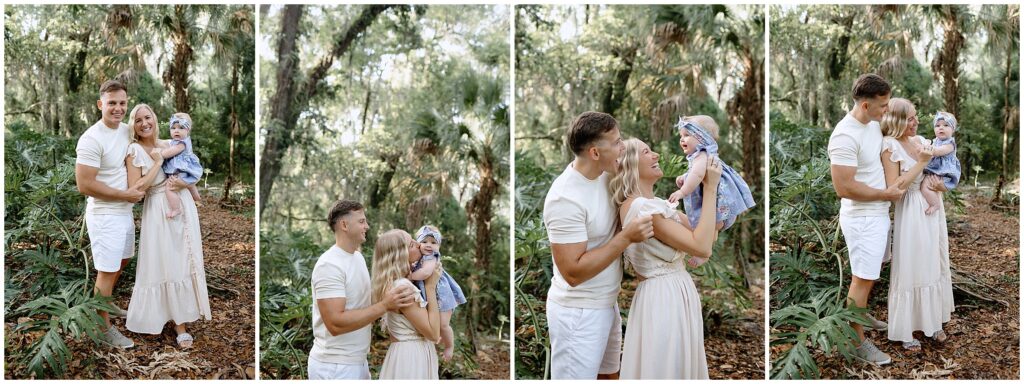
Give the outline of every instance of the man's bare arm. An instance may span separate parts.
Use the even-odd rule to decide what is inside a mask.
[[[899,189],[897,185],[893,185],[884,190],[872,188],[864,183],[855,180],[857,167],[837,165],[833,164],[831,167],[831,173],[833,185],[836,192],[839,197],[857,201],[867,202],[874,201],[889,201],[897,199],[905,192],[905,189]]]
[[[130,190],[124,191],[113,188],[97,180],[99,169],[94,167],[76,163],[75,172],[76,186],[81,194],[102,200],[113,201],[123,201],[135,203],[141,200],[145,195],[144,193],[136,190]]]
[[[586,250],[587,243],[583,242],[567,244],[551,244],[552,255],[559,272],[569,285],[574,287],[596,276],[615,260],[622,255],[623,251],[632,243],[645,240],[653,236],[653,225],[650,215],[636,218],[604,245],[589,251]]]

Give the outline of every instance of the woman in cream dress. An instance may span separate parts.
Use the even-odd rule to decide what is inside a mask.
[[[381,368],[379,379],[386,380],[408,379],[435,380],[439,378],[436,344],[440,341],[440,314],[437,300],[436,287],[441,275],[441,268],[436,268],[433,274],[425,282],[427,302],[423,302],[418,289],[406,277],[410,271],[410,260],[420,255],[419,244],[406,231],[395,229],[382,234],[376,241],[372,265],[372,302],[379,302],[387,291],[398,285],[407,285],[416,291],[415,297],[419,304],[402,308],[400,313],[394,312],[386,312],[382,319],[384,329],[389,334],[390,344]]]
[[[625,140],[625,153],[620,162],[618,172],[609,187],[619,208],[620,221],[625,224],[638,216],[653,215],[654,238],[630,245],[624,253],[640,279],[629,312],[621,364],[620,379],[708,379],[708,374],[703,338],[702,310],[699,293],[684,266],[684,253],[703,258],[709,257],[716,236],[715,221],[716,193],[703,194],[701,217],[695,229],[688,228],[685,216],[653,193],[654,183],[664,175],[658,165],[658,155],[639,139]],[[722,171],[718,157],[712,157],[707,164],[707,170],[703,183],[708,190],[716,190]]]
[[[888,300],[888,339],[902,342],[908,350],[919,350],[922,344],[912,336],[915,330],[921,330],[927,336],[941,342],[947,338],[941,326],[950,320],[954,307],[949,259],[948,234],[944,208],[941,204],[936,212],[929,215],[925,213],[928,205],[920,191],[924,168],[931,158],[933,149],[929,141],[916,134],[918,125],[916,108],[906,99],[894,98],[889,101],[888,110],[882,119],[883,147],[881,157],[887,185],[899,184],[906,192],[895,204],[892,250],[892,262]]]
[[[135,333],[160,334],[168,321],[173,322],[179,347],[190,348],[194,337],[187,332],[185,324],[204,318],[210,321],[211,315],[205,276],[198,212],[190,193],[179,183],[168,181],[160,167],[159,161],[154,161],[151,156],[159,157],[158,153],[151,153],[166,146],[165,141],[158,139],[159,125],[153,110],[148,105],[140,104],[131,111],[128,122],[132,129],[132,139],[126,160],[128,171],[129,185],[141,184],[138,189],[146,191],[142,213],[139,243],[139,254],[135,284],[127,312],[126,328]],[[182,203],[182,214],[173,219],[167,219],[165,214],[169,207],[164,191],[168,187],[179,189]]]

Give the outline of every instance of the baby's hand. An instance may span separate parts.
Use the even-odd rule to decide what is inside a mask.
[[[685,177],[683,175],[676,177],[676,184],[677,188],[682,188],[682,185],[683,187],[685,181]]]
[[[678,190],[674,192],[669,196],[668,200],[670,203],[674,203],[678,201],[682,198],[684,197],[682,191]]]

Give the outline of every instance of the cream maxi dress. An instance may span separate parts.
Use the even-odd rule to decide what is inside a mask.
[[[702,310],[699,293],[685,268],[683,254],[658,240],[651,238],[643,242],[630,245],[625,252],[626,257],[637,273],[647,278],[638,285],[629,312],[621,364],[621,379],[709,379],[704,344]],[[632,204],[622,222],[628,222],[639,215],[653,215],[660,214],[667,218],[679,221],[677,211],[671,208],[666,200],[637,197]]]
[[[182,213],[170,220],[164,216],[169,209],[165,191],[165,176],[159,168],[153,170],[153,160],[140,144],[132,143],[129,147],[129,154],[134,156],[133,166],[139,167],[144,175],[151,171],[161,172],[154,179],[151,187],[146,191],[141,220],[138,261],[135,284],[127,312],[126,328],[132,332],[148,334],[160,334],[169,320],[179,324],[194,322],[200,318],[211,319],[211,315],[203,261],[203,253],[197,208],[189,191],[183,188],[180,193]]]
[[[913,331],[920,330],[929,337],[942,328],[943,323],[950,321],[954,306],[950,269],[948,235],[944,206],[940,204],[939,209],[931,215],[925,215],[928,204],[919,190],[924,175],[917,176],[904,195],[895,205],[892,262],[888,300],[888,339],[895,341],[909,342],[913,340]],[[906,172],[917,163],[894,138],[884,137],[883,142],[883,155],[887,149],[891,151],[890,160],[898,163],[901,175]],[[912,139],[923,145],[929,141],[917,135]]]
[[[391,341],[380,371],[379,380],[395,380],[399,379],[412,380],[439,380],[439,367],[435,344],[422,337],[408,319],[402,314],[389,311],[385,313],[383,320],[388,333],[395,339]],[[415,286],[408,279],[399,279],[393,285],[408,285],[416,290],[415,298],[422,308],[426,306]]]

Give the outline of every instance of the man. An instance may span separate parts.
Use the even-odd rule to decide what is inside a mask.
[[[339,200],[328,213],[328,224],[335,236],[336,243],[319,257],[312,274],[312,296],[314,303],[312,310],[314,343],[308,359],[308,379],[370,379],[367,357],[371,340],[372,323],[388,312],[413,304],[416,293],[408,286],[394,288],[379,302],[371,305],[371,282],[365,259],[359,250],[366,239],[366,233],[369,228],[363,207],[360,203],[349,200]]]
[[[101,113],[101,119],[83,133],[77,142],[75,175],[77,188],[81,194],[88,196],[85,218],[94,264],[97,274],[94,290],[97,295],[110,297],[122,271],[133,255],[135,248],[135,228],[131,207],[145,196],[144,192],[128,188],[127,173],[125,161],[129,144],[130,128],[122,122],[127,110],[127,96],[126,87],[118,81],[110,80],[101,84],[97,106]],[[122,348],[130,348],[135,344],[111,325],[108,312],[98,311],[99,315],[103,318],[105,330],[104,338],[108,344]],[[118,311],[111,314],[123,317],[125,312],[115,307]]]
[[[616,235],[617,211],[606,186],[624,149],[617,122],[611,115],[598,112],[585,112],[574,119],[568,131],[567,142],[576,158],[553,183],[546,197],[543,215],[554,261],[554,273],[548,295],[546,311],[552,348],[552,379],[614,379],[618,376],[622,339],[621,320],[616,302],[622,274],[621,255],[628,245],[653,237],[653,225],[650,215],[634,219]]]
[[[892,88],[887,81],[875,74],[864,74],[855,81],[852,90],[854,105],[851,111],[836,125],[828,144],[832,180],[836,193],[841,199],[840,224],[848,249],[852,273],[852,280],[848,294],[848,304],[863,308],[867,307],[871,289],[879,276],[882,262],[888,251],[890,222],[889,213],[890,201],[898,200],[905,191],[894,185],[887,188],[881,162],[882,133],[878,122],[886,111]],[[879,350],[870,340],[865,338],[863,326],[857,323],[850,323],[858,335],[856,356],[865,361],[881,365],[891,362],[890,357]],[[887,330],[887,324],[868,315],[872,330]]]

